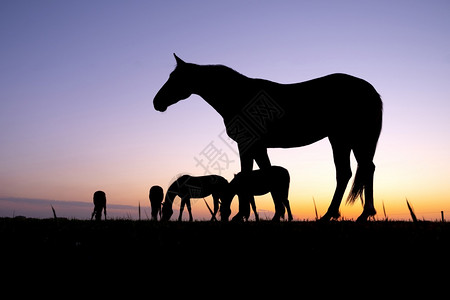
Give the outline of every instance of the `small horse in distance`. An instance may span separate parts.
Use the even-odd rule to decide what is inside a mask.
[[[348,183],[352,175],[350,160],[352,150],[358,164],[353,184],[346,202],[352,204],[359,197],[364,206],[362,212],[356,221],[363,221],[376,214],[373,201],[373,183],[375,167],[373,160],[382,126],[383,103],[379,94],[369,82],[353,76],[338,73],[298,83],[282,84],[262,79],[247,77],[228,67],[221,65],[199,65],[185,62],[174,54],[177,66],[153,99],[154,109],[163,113],[170,106],[195,94],[200,96],[222,116],[228,136],[237,143],[242,172],[250,172],[253,168],[253,160],[257,163],[260,169],[271,167],[271,163],[267,153],[267,148],[289,148],[306,146],[328,137],[332,148],[336,174],[336,187],[330,206],[320,220],[327,221],[340,217],[339,208]]]
[[[149,193],[149,198],[151,206],[151,219],[156,221],[159,213],[161,219],[161,206],[164,196],[163,188],[157,185],[155,185],[150,188]]]
[[[215,217],[219,209],[219,200],[224,199],[224,193],[228,185],[228,181],[221,176],[217,175],[195,176],[187,175],[183,175],[176,179],[169,187],[166,194],[162,209],[162,214],[161,221],[168,221],[171,217],[173,213],[172,205],[176,197],[177,196],[181,198],[181,205],[178,220],[181,221],[184,207],[187,206],[189,217],[189,221],[193,221],[190,198],[203,198],[212,195],[214,204],[214,210],[212,214],[211,220],[215,220]]]
[[[222,199],[222,203],[220,209],[221,217],[222,221],[227,221],[231,211],[230,206],[234,196],[237,194],[239,199],[239,212],[233,217],[233,221],[240,221],[244,219],[248,219],[250,214],[250,203],[254,200],[254,196],[263,195],[270,192],[272,196],[275,206],[275,213],[272,219],[274,221],[280,221],[280,218],[284,218],[286,209],[288,213],[288,221],[292,221],[293,217],[291,211],[288,197],[290,181],[290,177],[289,173],[285,168],[278,166],[272,166],[264,169],[255,170],[251,172],[239,172],[229,184],[225,199]],[[254,208],[255,214],[256,217],[256,209]]]
[[[106,196],[105,192],[101,191],[96,191],[93,196],[94,209],[91,216],[91,220],[95,217],[96,222],[101,220],[102,210],[104,211],[104,215],[105,221],[107,217],[106,208]]]

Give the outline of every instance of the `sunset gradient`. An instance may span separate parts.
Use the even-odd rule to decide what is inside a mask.
[[[377,218],[383,219],[383,202],[389,219],[407,219],[406,198],[411,202],[419,218],[438,219],[442,210],[450,220],[450,17],[450,1],[125,1],[44,1],[1,1],[0,13],[0,216],[27,215],[26,205],[20,203],[16,207],[6,200],[19,198],[92,203],[92,194],[99,189],[105,191],[108,203],[136,207],[139,203],[149,209],[148,192],[151,185],[161,185],[165,190],[178,174],[204,175],[205,169],[197,162],[208,145],[216,147],[228,162],[209,166],[209,170],[231,180],[240,169],[236,145],[224,139],[224,125],[221,116],[198,96],[192,96],[161,113],[154,110],[152,100],[175,66],[174,52],[187,62],[202,64],[224,64],[249,77],[263,78],[282,83],[299,82],[337,72],[347,73],[367,80],[378,90],[384,102],[383,128],[374,161],[376,166],[374,192]],[[335,188],[335,173],[331,149],[327,139],[306,147],[287,149],[268,149],[272,164],[285,167],[291,174],[290,202],[295,219],[315,219],[313,198],[320,216],[326,212]],[[271,218],[274,208],[271,198],[267,195],[255,198],[261,217]],[[352,206],[341,205],[341,214],[346,218],[355,218],[363,211],[359,202]],[[202,199],[193,205],[194,219],[209,219],[209,213]],[[66,212],[65,217],[90,218]],[[356,162],[352,155],[352,169],[355,174]],[[128,216],[137,217],[137,211],[129,211]]]

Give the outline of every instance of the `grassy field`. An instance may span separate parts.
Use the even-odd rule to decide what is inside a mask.
[[[401,275],[404,280],[415,274],[427,275],[448,272],[450,249],[450,223],[436,222],[417,222],[378,221],[359,224],[349,221],[340,221],[327,223],[309,222],[273,223],[269,221],[238,223],[204,222],[162,222],[122,220],[95,221],[57,219],[2,218],[0,222],[0,231],[3,263],[2,270],[12,274],[16,271],[20,274],[25,274],[24,270],[49,270],[59,278],[59,274],[96,273],[113,276],[143,272],[150,278],[157,275],[160,279],[166,277],[177,279],[178,274],[221,274],[226,277],[231,274],[245,280],[256,277],[271,278],[277,274],[306,274],[314,281],[337,278],[345,281],[362,280],[357,276],[342,278],[351,274],[372,274],[381,272],[390,281]],[[212,280],[216,277],[204,276]]]

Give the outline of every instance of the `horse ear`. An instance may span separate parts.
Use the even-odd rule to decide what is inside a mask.
[[[178,66],[183,65],[181,64],[185,64],[185,62],[181,59],[174,53],[173,54],[174,56]]]

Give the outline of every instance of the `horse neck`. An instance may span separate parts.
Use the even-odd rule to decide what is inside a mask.
[[[232,70],[220,69],[225,67],[211,66],[197,66],[193,93],[198,95],[201,97],[210,105],[225,119],[234,116],[240,107],[238,107],[238,95],[242,90],[242,86],[248,78],[238,73],[234,74]]]
[[[173,203],[174,200],[177,194],[176,194],[170,186],[167,192],[164,199],[164,203],[163,205],[172,209]]]

